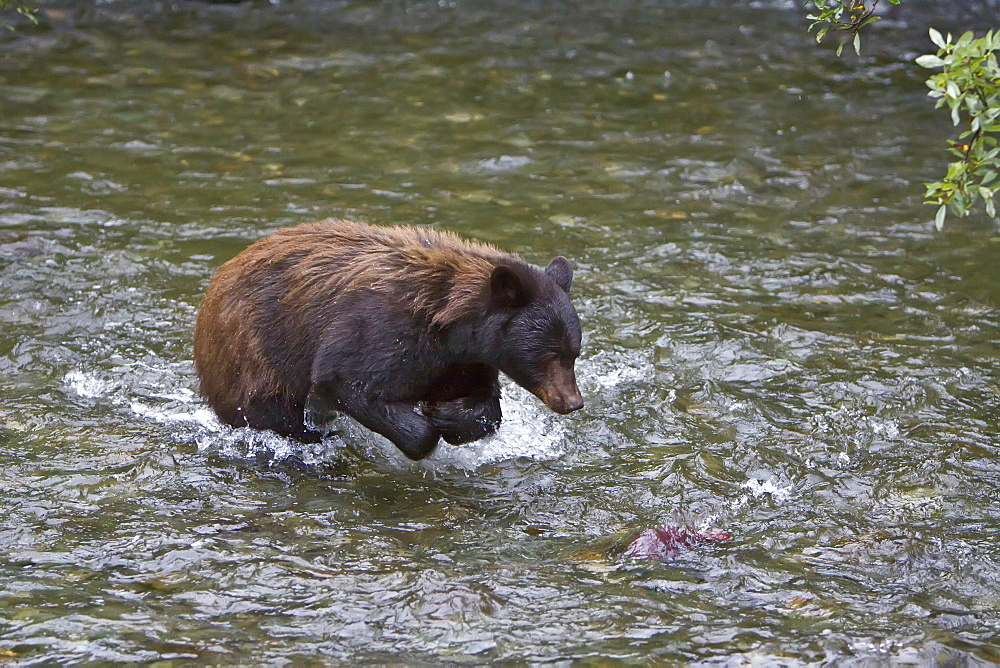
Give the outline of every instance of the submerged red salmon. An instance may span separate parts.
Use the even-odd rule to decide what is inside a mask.
[[[730,540],[731,535],[715,530],[701,530],[690,527],[671,525],[662,526],[645,530],[633,540],[625,552],[625,556],[636,558],[647,558],[665,560],[674,558],[683,550],[706,542]]]

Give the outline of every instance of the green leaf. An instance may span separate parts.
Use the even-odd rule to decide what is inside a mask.
[[[926,68],[931,68],[944,67],[945,61],[934,55],[927,54],[919,57],[914,61],[920,66]]]
[[[940,231],[943,227],[944,222],[947,211],[947,205],[943,204],[938,208],[935,218],[935,225],[936,229]]]
[[[860,44],[861,42],[860,37],[860,33],[856,32],[854,35],[853,44],[856,54],[860,56]]]
[[[932,27],[929,30],[929,35],[931,40],[934,44],[940,48],[945,49],[946,43],[943,37],[939,31]]]

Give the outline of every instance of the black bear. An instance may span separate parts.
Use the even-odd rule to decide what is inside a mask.
[[[470,442],[496,432],[501,420],[498,370],[541,399],[553,411],[563,414],[582,408],[583,401],[575,380],[574,363],[580,352],[582,327],[568,296],[573,272],[569,260],[558,256],[543,270],[488,245],[466,241],[451,233],[408,227],[380,227],[336,219],[282,229],[255,243],[222,266],[212,280],[197,317],[193,355],[203,394],[220,419],[231,426],[270,430],[303,441],[316,441],[322,436],[306,418],[341,411],[394,443],[409,459],[421,459],[434,452],[440,437],[453,444]]]

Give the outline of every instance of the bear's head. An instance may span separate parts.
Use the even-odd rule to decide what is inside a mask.
[[[525,264],[500,264],[492,270],[488,288],[494,325],[491,329],[493,353],[491,361],[501,372],[538,397],[553,411],[564,414],[583,408],[583,400],[576,383],[574,365],[581,348],[581,327],[576,311],[570,301],[569,294],[573,273],[571,263],[565,257],[557,257],[542,271]]]

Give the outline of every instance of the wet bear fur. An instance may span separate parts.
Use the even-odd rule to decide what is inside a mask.
[[[196,319],[194,356],[203,394],[222,422],[232,426],[271,430],[301,441],[316,441],[323,435],[310,426],[337,410],[389,439],[411,460],[432,454],[440,438],[457,445],[493,434],[501,422],[499,371],[504,373],[560,414],[582,407],[573,369],[581,344],[580,322],[568,296],[573,274],[569,261],[558,256],[543,270],[487,245],[466,241],[451,233],[407,227],[382,227],[330,219],[281,230],[253,244],[219,269],[209,287]]]

